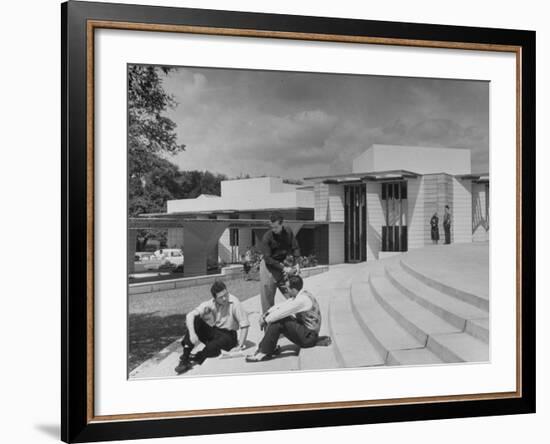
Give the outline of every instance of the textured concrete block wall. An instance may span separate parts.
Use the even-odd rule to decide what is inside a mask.
[[[217,260],[227,263],[231,262],[231,257],[230,234],[230,230],[226,229],[222,234],[218,242],[218,253],[219,259]]]
[[[183,248],[184,236],[184,228],[169,228],[167,231],[167,244],[168,248]]]
[[[461,243],[472,242],[472,185],[470,180],[458,180],[457,178],[453,178],[453,204],[451,209],[452,213],[452,241],[456,243]]]
[[[239,256],[240,256],[246,253],[247,249],[252,246],[252,230],[249,228],[242,228],[240,229],[239,230]]]
[[[343,223],[339,224],[329,224],[329,231],[328,235],[329,247],[329,264],[339,264],[345,262],[345,243],[344,224]]]
[[[378,259],[382,244],[382,226],[385,225],[385,220],[381,198],[381,183],[369,182],[366,185],[367,220],[367,261]]]
[[[314,211],[314,219],[318,221],[328,221],[328,185],[321,183],[316,183],[314,187],[315,206]]]
[[[424,179],[421,177],[414,179],[409,179],[407,182],[407,214],[408,236],[408,249],[422,248],[426,245],[425,232],[426,217],[424,213]]]
[[[328,209],[329,221],[334,222],[344,222],[344,186],[336,184],[328,184]]]

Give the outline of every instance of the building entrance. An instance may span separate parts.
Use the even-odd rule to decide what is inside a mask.
[[[407,232],[407,181],[400,181],[398,182],[390,182],[382,183],[382,190],[381,195],[385,221],[385,225],[382,228],[382,251],[387,252],[394,252],[407,251],[408,247]]]
[[[366,185],[362,182],[361,184],[345,185],[344,189],[345,197],[345,204],[344,209],[345,215],[344,220],[345,242],[345,258],[346,262],[358,262],[366,260]]]

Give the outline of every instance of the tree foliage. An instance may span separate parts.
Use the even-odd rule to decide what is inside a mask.
[[[173,97],[165,92],[163,88],[161,75],[169,72],[172,68],[136,65],[131,65],[128,70],[128,124],[129,212],[131,217],[144,212],[158,212],[163,210],[165,200],[171,196],[171,192],[175,189],[174,179],[178,172],[178,168],[161,156],[168,154],[175,154],[185,149],[185,145],[177,144],[176,123],[166,117],[165,112],[176,105]]]

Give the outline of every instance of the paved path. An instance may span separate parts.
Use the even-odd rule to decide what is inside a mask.
[[[258,296],[245,300],[243,305],[249,313],[251,324],[247,348],[241,356],[212,358],[183,375],[177,376],[174,371],[181,353],[181,345],[176,341],[131,372],[130,378],[190,377],[203,375],[256,372],[271,372],[392,365],[439,364],[453,362],[485,361],[489,359],[488,270],[488,244],[465,244],[459,245],[429,247],[379,261],[331,266],[327,272],[305,279],[305,287],[315,295],[321,306],[323,319],[321,333],[332,336],[333,345],[301,350],[282,337],[280,341],[284,353],[270,361],[259,363],[246,363],[243,355],[252,353],[262,336],[258,326],[260,301]],[[283,300],[279,294],[276,300]]]

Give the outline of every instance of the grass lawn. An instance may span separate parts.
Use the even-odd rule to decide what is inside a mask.
[[[184,334],[185,330],[184,322],[185,314],[202,302],[211,298],[210,289],[211,285],[199,285],[201,286],[142,294],[129,295],[129,354],[128,358],[129,372]],[[260,281],[247,281],[240,279],[227,281],[228,290],[242,301],[260,294]]]

